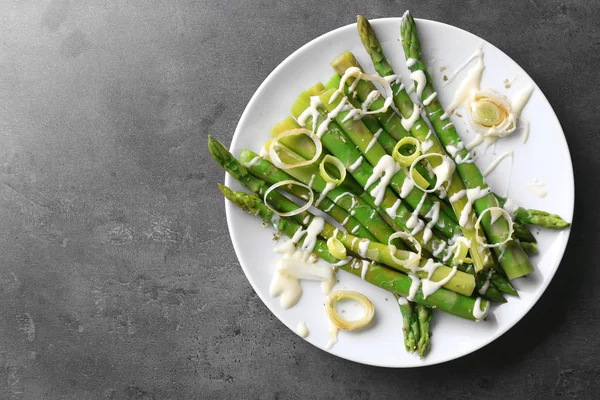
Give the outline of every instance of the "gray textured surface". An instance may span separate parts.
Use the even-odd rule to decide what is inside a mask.
[[[584,0],[563,3],[555,1],[433,2],[369,2],[368,7],[347,0],[330,7],[319,1],[223,2],[161,1],[5,0],[0,3],[0,359],[0,399],[329,398],[378,399],[400,394],[408,398],[505,398],[592,397],[599,388],[600,307],[598,257],[598,177],[598,66],[600,62],[600,3]],[[475,354],[447,364],[424,369],[400,371],[368,367],[341,360],[315,348],[289,332],[260,302],[242,273],[228,237],[222,198],[215,185],[224,177],[205,150],[208,133],[228,143],[248,99],[270,71],[299,46],[325,32],[351,22],[359,12],[371,17],[398,16],[409,6],[416,16],[447,22],[470,31],[499,46],[527,70],[545,92],[564,126],[574,162],[578,206],[571,242],[555,280],[529,316],[501,339]]]

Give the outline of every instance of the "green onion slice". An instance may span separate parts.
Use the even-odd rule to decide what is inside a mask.
[[[298,128],[282,132],[272,139],[269,145],[269,158],[274,165],[281,169],[287,169],[299,167],[312,164],[320,158],[322,151],[322,144],[320,138],[311,131],[304,128]],[[316,150],[314,155],[311,159],[291,164],[285,163],[281,160],[276,150],[279,140],[282,138],[290,136],[295,136],[297,135],[306,135],[314,142]]]
[[[390,257],[397,263],[402,266],[409,268],[419,263],[421,259],[422,255],[422,247],[418,241],[411,235],[405,232],[400,231],[396,232],[389,236],[388,242],[388,246],[390,249]],[[393,239],[400,238],[410,242],[414,247],[418,253],[408,252],[402,252],[404,253],[408,253],[410,256],[403,260],[396,257],[397,247],[391,243]]]
[[[361,328],[369,324],[374,317],[375,309],[373,303],[364,295],[358,292],[342,290],[331,293],[326,300],[326,312],[332,324],[336,327],[343,330],[350,331]],[[337,312],[336,307],[337,303],[342,300],[351,300],[360,304],[364,310],[364,315],[360,318],[356,320],[346,320]]]
[[[301,213],[309,209],[314,201],[314,192],[309,186],[294,180],[285,180],[277,183],[271,186],[266,190],[264,195],[263,200],[266,206],[272,211],[278,215],[282,217],[287,217],[296,215]],[[273,208],[268,202],[268,196],[272,190],[285,185],[295,185],[303,187],[307,189],[309,193],[309,198],[305,205],[294,210],[289,212],[283,213]]]
[[[345,260],[347,255],[347,251],[345,247],[342,243],[341,241],[334,237],[330,237],[327,241],[327,247],[330,253],[335,257],[341,260]]]
[[[392,156],[397,163],[404,167],[408,167],[412,165],[413,161],[421,155],[421,142],[417,138],[408,136],[403,138],[397,143],[392,152]],[[404,155],[400,153],[400,149],[406,146],[410,146],[410,145],[414,146],[415,150],[413,154],[408,155]]]
[[[319,168],[321,177],[328,183],[332,183],[336,186],[342,183],[346,176],[346,169],[342,161],[337,158],[333,156],[328,154],[323,159],[320,164]],[[336,167],[340,174],[340,178],[336,179],[332,177],[328,173],[325,168],[326,162]]]

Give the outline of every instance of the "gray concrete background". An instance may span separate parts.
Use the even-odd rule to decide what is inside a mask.
[[[321,1],[168,1],[2,0],[0,12],[0,399],[323,398],[368,399],[393,398],[512,398],[593,397],[600,388],[599,346],[600,313],[598,239],[598,114],[600,47],[600,3],[591,1],[488,1],[339,2],[330,6]],[[241,271],[227,234],[222,197],[215,186],[224,176],[205,150],[208,133],[227,143],[248,100],[268,73],[299,46],[327,31],[351,23],[359,12],[371,17],[400,16],[409,5],[415,16],[446,22],[475,33],[500,47],[524,67],[547,95],[565,129],[574,164],[577,193],[575,227],[564,261],[547,293],[526,318],[499,340],[473,355],[442,365],[417,370],[392,370],[363,366],[339,359],[309,345],[288,331],[260,302]]]

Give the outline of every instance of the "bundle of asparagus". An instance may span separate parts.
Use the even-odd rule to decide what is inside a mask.
[[[537,252],[535,240],[526,224],[559,230],[570,225],[558,216],[541,211],[513,207],[510,214],[503,209],[507,200],[491,192],[474,162],[465,162],[470,156],[452,125],[444,121],[443,110],[421,56],[421,50],[413,18],[407,11],[400,26],[402,45],[410,70],[415,74],[417,98],[414,102],[387,60],[373,29],[364,17],[358,17],[358,33],[380,77],[366,75],[352,53],[343,53],[331,63],[336,73],[325,85],[318,83],[301,94],[291,108],[291,114],[272,129],[272,138],[265,144],[259,155],[248,148],[242,151],[238,160],[220,143],[209,136],[209,152],[221,167],[253,193],[234,192],[225,186],[218,185],[226,198],[245,211],[258,216],[290,239],[291,243],[332,265],[393,293],[397,299],[403,319],[405,349],[424,357],[430,346],[430,331],[433,308],[473,321],[485,319],[490,302],[505,303],[505,295],[519,296],[510,281],[534,271],[527,254]],[[309,210],[312,205],[331,217],[331,223],[316,216]],[[420,115],[422,106],[429,118]],[[381,93],[373,82],[384,88]],[[389,106],[393,103],[399,114]]]

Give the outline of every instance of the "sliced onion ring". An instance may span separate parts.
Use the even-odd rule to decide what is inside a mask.
[[[320,174],[323,179],[328,183],[333,183],[336,187],[343,182],[346,176],[346,169],[343,163],[338,158],[328,154],[324,157],[319,166]],[[327,172],[325,168],[325,163],[329,163],[337,168],[340,174],[340,178],[336,179],[330,176]]]
[[[489,207],[481,212],[475,224],[475,234],[477,242],[484,247],[489,248],[493,248],[501,246],[507,243],[512,240],[512,236],[514,232],[514,225],[512,219],[510,215],[507,211],[502,208],[498,207]],[[479,233],[479,229],[481,221],[486,212],[496,211],[504,215],[509,225],[509,233],[507,238],[503,241],[498,243],[490,244],[483,242]]]
[[[269,157],[271,162],[280,169],[287,169],[299,167],[312,164],[319,159],[322,152],[322,144],[318,136],[308,129],[302,128],[298,128],[282,132],[272,139],[269,145]],[[291,136],[299,135],[301,134],[308,136],[314,143],[316,148],[315,155],[310,160],[302,161],[297,163],[289,164],[282,162],[279,156],[275,150],[278,143],[281,138]]]
[[[325,306],[327,314],[332,324],[338,328],[343,330],[350,331],[361,328],[369,324],[374,317],[375,309],[373,303],[364,295],[358,292],[343,290],[341,291],[335,291],[328,295]],[[336,307],[337,303],[341,300],[351,300],[360,304],[364,310],[364,315],[360,318],[356,320],[346,320],[337,312]]]
[[[421,155],[421,143],[416,137],[407,136],[398,141],[392,152],[392,156],[396,162],[402,166],[407,167],[411,166],[414,160]],[[407,145],[411,145],[415,146],[415,151],[413,154],[406,156],[400,153],[399,151],[402,147]]]
[[[418,241],[411,235],[405,232],[399,231],[389,236],[388,242],[388,246],[390,249],[390,257],[401,266],[410,267],[420,262],[422,255],[422,247]],[[416,255],[405,260],[401,260],[396,257],[395,253],[397,249],[395,245],[392,244],[392,240],[398,238],[404,239],[410,241],[414,246],[418,253],[411,253]]]
[[[264,195],[263,200],[266,206],[272,211],[278,215],[282,217],[287,217],[296,215],[301,213],[309,209],[314,201],[314,195],[313,191],[309,186],[297,181],[291,180],[285,180],[277,183],[271,186],[266,190]],[[281,186],[287,185],[292,184],[306,188],[309,192],[309,199],[305,205],[295,210],[288,212],[282,213],[270,206],[267,200],[267,198],[270,192]]]
[[[386,112],[391,105],[393,100],[393,92],[390,83],[385,79],[377,75],[371,75],[364,73],[357,67],[349,67],[345,72],[341,79],[339,88],[332,96],[330,101],[333,102],[339,93],[340,93],[347,98],[345,91],[345,84],[348,78],[354,78],[356,82],[362,80],[379,83],[382,87],[385,93],[385,101],[383,106],[379,109],[367,111],[368,104],[364,104],[360,109],[355,108],[348,100],[347,104],[353,112],[357,115],[378,114],[376,113]],[[351,87],[355,87],[355,82]]]
[[[448,156],[443,155],[439,153],[426,153],[416,158],[412,163],[409,170],[409,176],[412,179],[414,169],[417,163],[423,159],[429,158],[433,156],[439,156],[442,160],[442,164],[447,164],[448,170],[452,170],[448,174],[448,176],[444,179],[440,179],[440,177],[436,172],[436,183],[433,188],[429,189],[425,189],[416,182],[415,181],[415,185],[425,193],[432,193],[438,190],[442,185],[445,181],[452,177],[453,172],[454,174],[455,165]],[[440,166],[433,168],[434,174],[436,171],[436,169],[442,167]]]
[[[453,255],[452,259],[455,264],[466,263],[472,263],[471,259],[467,257],[469,249],[469,241],[465,237],[461,237],[456,240],[456,248]]]
[[[334,237],[331,237],[327,240],[326,245],[327,243],[327,248],[331,254],[332,255],[336,258],[340,260],[342,260],[346,259],[347,253],[347,251],[345,247],[342,242],[338,239]]]

